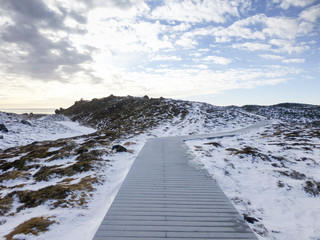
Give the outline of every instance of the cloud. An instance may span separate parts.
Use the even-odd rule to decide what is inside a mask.
[[[320,4],[316,5],[315,5],[301,12],[299,16],[300,16],[300,18],[306,21],[311,22],[316,22],[320,17]]]
[[[271,49],[271,45],[267,44],[260,43],[256,42],[245,42],[247,43],[232,44],[232,48],[240,49],[241,50],[258,51],[264,51],[269,50]]]
[[[190,66],[187,66],[183,69],[163,69],[155,71],[145,72],[127,72],[124,77],[127,79],[131,79],[134,83],[133,85],[129,84],[123,89],[112,89],[119,94],[128,94],[127,90],[128,88],[131,94],[135,95],[137,94],[142,95],[146,94],[150,96],[185,97],[186,96],[194,95],[195,92],[201,94],[208,94],[217,93],[223,90],[241,88],[251,88],[261,86],[277,84],[281,82],[285,82],[290,76],[295,76],[301,72],[301,69],[282,66],[268,66],[261,68],[237,68],[239,69],[230,68],[224,71],[208,69],[204,66],[195,65],[194,67]]]
[[[287,9],[292,6],[297,7],[305,7],[309,5],[310,5],[316,1],[317,0],[273,0],[274,3],[280,3],[280,7],[284,9]]]
[[[223,27],[211,28],[212,34],[215,38],[216,42],[222,43],[225,42],[230,42],[233,38],[248,39],[256,39],[263,40],[265,39],[265,35],[262,31],[256,30],[254,32],[253,28],[250,28],[251,25],[255,25],[258,23],[262,24],[261,23],[266,20],[265,19],[265,15],[261,14],[262,15],[257,15],[243,19],[239,20],[235,22],[227,28]]]
[[[195,37],[189,34],[185,35],[182,35],[175,43],[176,45],[181,46],[187,48],[194,48],[197,44],[198,46],[198,42],[193,38]]]
[[[205,69],[205,70],[210,68],[208,66],[203,64],[200,64],[198,65],[193,66],[200,69]]]
[[[224,23],[229,16],[233,16],[238,17],[239,15],[238,7],[247,5],[249,1],[243,0],[232,0],[228,1],[220,0],[184,0],[180,1],[170,0],[166,0],[163,5],[156,8],[151,12],[151,17],[155,19],[163,19],[169,21],[178,21],[195,23],[200,22],[206,21],[220,23]]]
[[[152,56],[151,61],[181,61],[182,59],[181,57],[175,56],[159,55],[157,55],[153,57]]]
[[[301,58],[295,58],[291,59],[283,59],[282,62],[285,63],[304,63],[305,61],[305,59]]]
[[[79,2],[81,2],[86,5],[86,6],[91,8],[104,7],[116,7],[122,9],[127,10],[136,6],[140,4],[144,3],[144,0],[79,0]]]
[[[228,58],[217,56],[208,56],[204,58],[201,60],[208,62],[212,62],[216,64],[227,65],[232,62],[232,60]]]
[[[311,32],[312,32],[314,25],[306,22],[300,22],[299,19],[294,19],[283,17],[271,17],[269,18],[265,18],[264,23],[266,25],[263,29],[262,32],[271,37],[278,37],[284,39],[294,39],[300,36],[303,36]]]
[[[259,56],[266,59],[275,60],[279,60],[283,59],[283,56],[268,54],[260,54]]]
[[[296,43],[290,40],[276,39],[272,39],[268,42],[271,44],[277,47],[277,49],[273,49],[274,52],[286,52],[290,54],[295,53],[293,52],[300,53],[311,48],[302,44],[297,45]]]
[[[4,26],[0,35],[0,44],[6,48],[5,52],[8,54],[0,55],[2,62],[6,62],[5,66],[6,71],[18,73],[40,79],[45,80],[55,79],[56,80],[63,80],[60,73],[65,72],[73,73],[81,70],[81,64],[86,62],[91,59],[90,55],[79,51],[67,38],[63,36],[63,32],[69,31],[78,34],[77,29],[72,30],[65,26],[63,22],[67,16],[81,22],[85,22],[85,19],[74,13],[69,16],[67,11],[62,8],[57,13],[49,8],[40,0],[25,0],[22,6],[21,1],[14,0],[10,1],[1,1],[2,6],[1,13],[11,20]],[[62,37],[58,34],[62,32]]]

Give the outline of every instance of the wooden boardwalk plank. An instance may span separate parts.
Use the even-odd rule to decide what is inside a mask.
[[[192,159],[186,152],[186,147],[182,138],[176,138],[161,138],[148,140],[133,164],[114,201],[95,235],[93,240],[112,239],[140,239],[145,240],[152,239],[258,239],[213,179],[206,171],[198,169],[190,163]]]

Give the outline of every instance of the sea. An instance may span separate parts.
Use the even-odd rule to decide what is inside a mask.
[[[29,113],[38,114],[54,114],[56,109],[57,108],[3,108],[5,109],[1,108],[0,107],[0,111],[4,112],[20,114],[26,113],[31,114]]]

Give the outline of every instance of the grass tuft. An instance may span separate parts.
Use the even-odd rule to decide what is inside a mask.
[[[308,180],[305,182],[304,189],[308,194],[315,197],[320,195],[320,182],[316,181],[312,179],[313,180]]]
[[[42,232],[45,232],[49,230],[49,226],[57,222],[53,220],[49,220],[52,218],[48,217],[42,217],[44,216],[40,217],[35,217],[28,220],[24,222],[19,225],[11,232],[8,235],[4,236],[7,240],[14,240],[14,236],[20,234],[28,235],[31,234],[37,236]]]

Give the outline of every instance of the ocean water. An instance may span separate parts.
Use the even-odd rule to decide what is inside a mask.
[[[21,114],[25,113],[42,114],[54,114],[56,108],[8,108],[4,109],[0,108],[0,111],[5,112]]]

